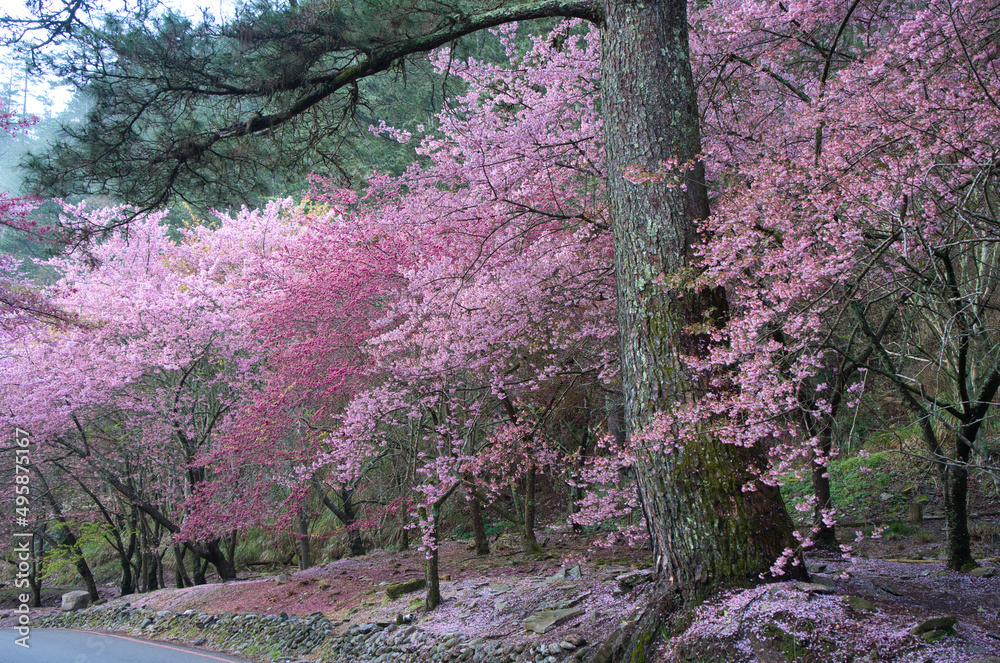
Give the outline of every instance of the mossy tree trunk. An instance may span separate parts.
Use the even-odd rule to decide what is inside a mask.
[[[702,166],[696,162],[700,147],[696,96],[689,60],[686,1],[680,0],[649,0],[643,3],[607,0],[602,38],[602,103],[608,155],[609,199],[613,225],[626,431],[632,440],[658,415],[695,402],[706,387],[683,363],[682,355],[704,356],[710,348],[708,337],[689,331],[691,324],[721,323],[726,313],[725,292],[686,290],[684,282],[694,267],[692,255],[697,239],[694,221],[708,214]],[[792,524],[777,489],[754,482],[750,469],[766,464],[764,449],[733,446],[705,432],[672,453],[664,453],[656,440],[639,448],[636,469],[639,487],[650,524],[655,568],[662,582],[662,594],[687,604],[698,600],[714,588],[758,582],[787,547],[794,547]],[[668,181],[634,185],[622,176],[630,168],[657,170],[670,161],[692,165],[676,172],[686,187]],[[800,566],[792,568],[794,574],[805,575]],[[742,490],[749,483],[757,490]]]

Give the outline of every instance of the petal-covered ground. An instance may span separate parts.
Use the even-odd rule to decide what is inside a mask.
[[[419,630],[446,638],[461,634],[507,645],[556,643],[571,634],[596,646],[646,605],[650,584],[623,583],[617,579],[650,565],[648,552],[626,548],[591,550],[588,538],[553,532],[542,556],[524,555],[515,539],[496,542],[490,556],[476,556],[467,542],[445,542],[441,548],[442,604],[430,614],[422,610],[423,590],[389,601],[386,586],[423,576],[423,552],[379,551],[310,568],[185,589],[169,589],[111,600],[154,610],[304,615],[322,611],[341,633],[351,625],[390,621],[409,614]],[[1000,662],[1000,572],[995,561],[984,561],[985,570],[997,569],[997,576],[981,577],[948,571],[939,560],[890,561],[857,557],[809,557],[814,584],[780,583],[723,594],[697,608],[688,629],[659,650],[661,661],[801,661],[818,663],[880,661],[913,663],[967,661]],[[526,630],[524,619],[543,609],[566,609],[570,616],[542,635]],[[954,614],[956,626],[920,637],[909,631],[929,618]],[[865,553],[900,554],[886,542],[865,548]]]

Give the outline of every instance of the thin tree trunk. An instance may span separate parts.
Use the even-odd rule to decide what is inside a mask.
[[[35,475],[41,485],[43,493],[54,513],[58,522],[57,526],[61,531],[63,535],[61,544],[69,548],[74,560],[74,564],[83,581],[92,602],[99,601],[99,595],[94,577],[80,547],[77,539],[70,528],[68,520],[63,514],[58,502],[52,494],[48,484],[42,472],[35,468]]]
[[[140,562],[138,577],[139,590],[141,594],[149,591],[148,578],[148,555],[146,551],[148,545],[144,517],[139,529],[139,549],[138,554]]]
[[[226,556],[228,566],[232,571],[232,579],[236,580],[236,570],[235,557],[238,539],[238,530],[234,529],[231,533]]]
[[[166,550],[161,551],[163,552],[156,553],[156,562],[155,564],[157,573],[158,588],[166,588],[164,562],[163,564],[163,559],[166,554]]]
[[[524,512],[522,535],[522,542],[525,553],[537,554],[542,552],[541,546],[538,544],[535,532],[536,504],[536,485],[537,477],[534,462],[529,460],[525,478],[525,489]]]
[[[312,565],[310,550],[310,542],[309,523],[306,515],[304,509],[299,511],[297,522],[298,522],[299,563],[300,570],[309,569]]]
[[[154,552],[148,551],[143,553],[144,559],[144,567],[146,576],[145,581],[145,591],[148,592],[159,589],[158,580],[158,571],[157,567],[158,557]]]
[[[176,587],[180,588],[187,587],[192,587],[193,583],[186,570],[184,562],[184,558],[186,554],[186,549],[180,544],[174,544],[173,549],[175,560]]]
[[[440,603],[440,587],[438,545],[438,513],[440,508],[436,505],[432,505],[429,516],[432,529],[432,545],[426,553],[425,564],[425,578],[426,586],[425,607],[426,611],[433,611]],[[428,513],[426,507],[420,507],[419,512],[422,520],[428,522]]]
[[[42,587],[44,579],[44,538],[36,533],[32,533],[31,547],[32,549],[32,557],[28,579],[29,585],[31,592],[31,607],[39,608],[42,607]]]
[[[843,393],[845,378],[842,369],[835,382],[836,386],[830,401],[830,411],[820,413],[819,418],[814,414],[815,406],[811,385],[801,389],[798,397],[802,422],[807,433],[818,439],[817,457],[827,462],[823,464],[812,463],[812,483],[815,502],[812,519],[814,533],[812,538],[817,548],[831,551],[839,549],[834,526],[825,522],[826,515],[832,508],[832,501],[828,462],[831,457],[833,446],[834,419]]]
[[[356,516],[353,503],[353,491],[345,490],[341,490],[340,495],[342,503],[343,521],[347,534],[351,556],[359,556],[365,554],[366,550],[359,531],[356,524]]]
[[[194,585],[206,585],[206,573],[208,562],[193,554],[192,557],[192,574]]]
[[[583,436],[578,448],[577,458],[575,464],[576,472],[570,476],[573,484],[581,483],[581,473],[586,464],[588,446],[590,435],[590,422],[592,411],[587,405],[585,400],[584,404],[587,414]],[[585,490],[582,486],[570,485],[568,495],[567,515],[569,520],[580,510],[579,502],[585,497]],[[583,527],[578,523],[572,522],[573,533],[582,533]]]
[[[955,435],[955,463],[941,462],[942,481],[944,488],[944,506],[946,530],[947,563],[948,568],[959,571],[967,571],[978,566],[972,556],[971,539],[968,527],[967,505],[968,501],[968,464],[971,458],[971,446],[965,442],[966,427],[962,427],[959,435]]]
[[[813,493],[816,500],[813,515],[813,539],[816,547],[826,550],[838,550],[839,546],[834,525],[828,525],[825,520],[825,515],[833,508],[828,464],[818,465],[814,463],[812,474]],[[833,447],[832,433],[833,429],[832,422],[827,422],[819,438],[819,451],[824,459],[829,460],[831,456]]]
[[[475,550],[477,555],[490,555],[489,541],[486,533],[483,519],[482,506],[475,492],[471,490],[467,492],[467,502],[470,514],[470,520],[473,532],[475,545]]]
[[[119,553],[119,563],[122,574],[120,584],[120,596],[132,595],[136,590],[132,561],[135,553],[137,541],[136,536],[136,511],[132,508],[127,519],[122,515],[118,521],[122,528],[127,527],[127,545],[123,539]]]

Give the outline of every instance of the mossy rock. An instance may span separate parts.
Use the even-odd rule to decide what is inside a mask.
[[[957,622],[956,616],[952,614],[927,619],[910,630],[911,634],[923,637],[926,639],[925,634],[932,633],[939,633],[935,636],[929,636],[933,639],[953,630]]]
[[[385,592],[387,596],[390,600],[395,600],[407,594],[417,591],[426,587],[426,580],[423,578],[416,578],[399,583],[387,586]]]
[[[876,609],[872,603],[861,597],[850,595],[844,598],[845,603],[852,609],[859,612],[876,612]]]

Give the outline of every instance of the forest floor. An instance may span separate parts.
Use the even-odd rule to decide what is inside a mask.
[[[948,571],[939,560],[943,542],[940,521],[926,521],[921,528],[898,527],[854,545],[851,559],[838,554],[808,557],[815,584],[779,583],[719,596],[697,609],[690,627],[659,654],[663,661],[903,661],[944,663],[950,661],[1000,663],[1000,566],[997,561],[1000,518],[978,520],[976,553],[997,575],[980,577]],[[441,549],[442,605],[429,615],[421,609],[422,591],[389,602],[385,594],[386,586],[422,576],[423,555],[418,551],[377,551],[358,558],[347,558],[301,571],[287,569],[234,582],[128,596],[110,600],[155,610],[303,615],[322,611],[341,633],[351,625],[393,620],[410,612],[418,628],[434,634],[470,633],[499,642],[557,643],[571,634],[594,647],[641,609],[645,596],[641,589],[625,591],[616,579],[649,567],[649,553],[622,546],[593,549],[591,538],[553,531],[539,538],[547,541],[542,555],[526,556],[515,539],[503,538],[493,544],[491,556],[476,557],[468,541],[447,541]],[[526,631],[521,621],[539,607],[561,604],[579,608],[579,614],[541,636]],[[909,632],[920,623],[941,615],[955,615],[956,625],[916,636]],[[12,625],[7,601],[0,605],[0,627]],[[581,577],[559,572],[580,565]],[[35,617],[58,609],[51,606],[34,611]]]

